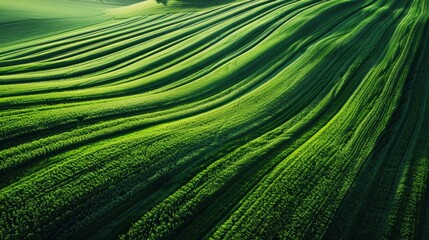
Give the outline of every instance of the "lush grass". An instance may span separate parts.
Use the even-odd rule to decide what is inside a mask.
[[[0,233],[2,239],[300,239],[427,239],[429,218],[429,107],[429,3],[425,0],[364,0],[192,1],[172,0],[165,4],[148,1],[58,1],[48,4],[47,0],[7,1],[0,2],[1,30],[7,34],[0,39]]]
[[[137,3],[126,6],[106,10],[106,14],[110,16],[114,16],[116,18],[126,18],[144,15],[151,14],[162,14],[173,13],[188,12],[192,12],[211,9],[219,6],[241,1],[245,1],[243,0],[181,0],[157,0],[153,1],[149,0],[145,0]]]
[[[26,41],[48,35],[52,35],[108,21],[112,16],[105,15],[105,11],[138,2],[138,0],[107,0],[103,1],[97,0],[57,0],[53,1],[47,0],[2,0],[0,3],[0,24],[2,33],[0,35],[0,46],[9,45],[13,43]]]

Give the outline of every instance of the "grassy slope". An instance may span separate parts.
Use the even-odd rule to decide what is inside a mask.
[[[230,4],[235,2],[244,1],[242,0],[218,0],[214,1],[208,0],[161,0],[158,1],[160,2],[147,0],[145,1],[141,1],[137,3],[122,7],[114,8],[107,10],[106,13],[111,16],[118,18],[126,18],[135,16],[139,16],[147,14],[159,14],[187,12],[191,12],[205,10],[216,7],[220,5]]]
[[[99,23],[104,22],[110,18],[109,16],[104,16],[106,10],[119,7],[123,5],[127,5],[137,2],[132,0],[115,1],[79,0],[58,0],[54,1],[42,0],[4,0],[0,2],[0,24],[2,32],[0,36],[0,46],[48,35],[52,35],[63,32]]]
[[[398,0],[362,1],[332,0],[328,1],[308,0],[187,2],[171,0],[166,6],[147,1],[123,7],[133,1],[57,1],[51,5],[21,1],[0,2],[0,11],[10,13],[3,16],[3,30],[11,32],[4,40],[0,58],[0,235],[6,239],[40,238],[75,239],[93,238],[156,239],[322,239],[376,238],[427,239],[429,180],[429,112],[426,105],[429,96],[428,33],[429,6],[426,0],[402,1]],[[24,20],[44,29],[12,34],[11,24],[25,25]],[[106,11],[109,16],[99,17]]]

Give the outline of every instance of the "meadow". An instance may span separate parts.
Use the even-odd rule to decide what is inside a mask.
[[[429,0],[221,0],[1,0],[0,5],[0,239],[341,239],[429,239]]]

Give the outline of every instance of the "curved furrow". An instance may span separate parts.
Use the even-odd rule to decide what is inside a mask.
[[[7,61],[19,57],[25,56],[25,54],[29,54],[48,49],[50,48],[42,48],[34,49],[37,45],[39,47],[46,45],[50,47],[57,47],[61,45],[67,43],[62,41],[71,40],[75,41],[82,37],[91,36],[99,36],[107,33],[116,31],[121,29],[125,27],[126,28],[131,25],[132,26],[137,23],[137,24],[144,19],[144,21],[155,20],[159,18],[169,16],[167,15],[158,15],[160,16],[152,15],[154,16],[140,17],[136,17],[131,19],[119,20],[112,22],[105,22],[97,25],[79,29],[77,34],[73,34],[75,31],[68,33],[62,33],[60,37],[56,35],[48,37],[44,37],[43,40],[33,40],[35,41],[21,43],[6,47],[0,55],[1,61]],[[24,51],[28,51],[29,49],[33,49],[29,52],[21,53]],[[52,44],[59,40],[61,43]]]

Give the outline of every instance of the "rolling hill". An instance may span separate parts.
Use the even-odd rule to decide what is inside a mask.
[[[2,0],[0,4],[0,185],[0,239],[429,239],[429,0],[240,0],[103,1],[99,0]]]

